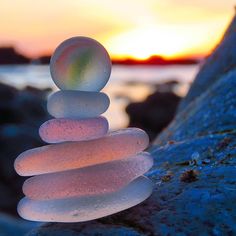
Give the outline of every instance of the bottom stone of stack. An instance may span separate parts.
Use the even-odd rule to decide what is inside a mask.
[[[145,177],[141,176],[130,183],[130,184],[116,192],[108,194],[75,198],[69,198],[53,200],[32,200],[26,197],[21,200],[18,205],[18,212],[21,217],[28,220],[46,222],[80,222],[87,221],[99,218],[113,214],[124,210],[134,206],[140,203],[146,199],[151,195],[153,189],[153,185],[152,181]]]
[[[127,185],[133,180],[147,172],[153,166],[153,159],[150,154],[146,152],[143,152],[123,160],[114,161],[102,164],[100,164],[83,168],[49,174],[44,174],[32,177],[26,180],[23,186],[23,192],[28,198],[36,200],[42,200],[59,199],[71,197],[77,197],[99,195],[118,191],[118,190]]]

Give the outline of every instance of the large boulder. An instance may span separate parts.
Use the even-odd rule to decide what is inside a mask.
[[[157,138],[153,144],[159,145],[163,145],[169,141],[180,141],[189,139],[210,134],[222,133],[227,132],[232,132],[236,127],[236,98],[235,94],[236,90],[233,88],[236,88],[236,70],[232,70],[225,75],[214,84],[204,93],[189,104],[183,111],[178,113],[173,121]]]
[[[236,56],[236,18],[234,17],[228,29],[225,33],[221,42],[217,48],[214,51],[207,59],[200,70],[195,79],[193,84],[190,89],[186,97],[182,101],[180,105],[178,110],[180,111],[182,110],[197,97],[207,90],[213,84],[223,75],[231,70],[235,68]]]
[[[236,18],[235,18],[226,34],[224,40],[212,55],[218,55],[209,57],[196,79],[187,98],[183,101],[178,114],[172,123],[157,138],[150,150],[156,160],[154,166],[147,174],[155,183],[155,188],[151,197],[141,204],[123,212],[90,222],[69,224],[57,223],[47,223],[29,233],[28,236],[79,235],[179,235],[236,235],[236,158],[236,73],[234,69],[236,65],[236,52],[234,51],[236,34],[235,26]],[[208,67],[211,72],[207,73]]]

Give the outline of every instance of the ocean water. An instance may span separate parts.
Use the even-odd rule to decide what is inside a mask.
[[[125,112],[125,108],[129,102],[135,102],[144,100],[148,95],[155,91],[155,85],[175,80],[180,83],[176,86],[175,85],[174,91],[181,96],[185,95],[190,85],[199,69],[199,65],[186,65],[164,66],[123,66],[115,65],[112,69],[111,77],[107,85],[102,91],[108,94],[111,100],[111,104],[108,110],[104,115],[109,121],[111,129],[116,129],[126,127],[128,123],[128,117]],[[49,67],[45,65],[41,66],[37,65],[26,65],[22,66],[0,66],[0,82],[6,83],[21,89],[28,85],[40,88],[46,88],[51,87],[55,92],[57,89],[50,77]]]

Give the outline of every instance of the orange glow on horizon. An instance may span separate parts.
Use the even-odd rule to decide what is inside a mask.
[[[184,29],[180,30],[172,29],[166,27],[160,28],[151,27],[149,28],[138,29],[123,33],[113,36],[109,37],[107,41],[104,42],[110,52],[113,52],[112,57],[117,59],[124,58],[132,58],[142,60],[146,59],[153,55],[157,55],[161,56],[165,58],[172,58],[203,56],[209,53],[217,43],[220,39],[222,37],[222,33],[219,33],[214,39],[209,42],[202,42],[200,50],[198,45],[195,40],[194,40],[198,33],[196,30],[193,35],[188,35],[184,34]]]
[[[221,38],[232,17],[233,13],[234,0],[218,0],[217,2],[214,0],[148,0],[113,1],[105,0],[89,0],[85,1],[79,0],[42,0],[37,2],[29,0],[14,0],[10,1],[0,0],[0,45],[14,45],[18,51],[31,57],[37,57],[43,55],[51,54],[57,45],[64,40],[72,36],[82,35],[94,38],[101,42],[107,49],[112,58],[119,59],[127,58],[146,59],[153,55],[157,55],[167,58],[177,58],[205,56],[209,54]]]

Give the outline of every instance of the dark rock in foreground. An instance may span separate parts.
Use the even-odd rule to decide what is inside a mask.
[[[171,122],[174,117],[178,104],[180,100],[180,96],[175,95],[171,90],[167,92],[161,92],[157,91],[149,96],[148,96],[146,100],[142,102],[132,103],[127,106],[126,111],[129,116],[129,127],[137,127],[145,130],[148,134],[152,141],[156,136],[159,133]]]
[[[216,51],[221,58],[210,58],[203,69],[220,67],[221,69],[212,77],[214,73],[207,77],[198,76],[190,91],[190,95],[183,101],[181,111],[170,125],[156,140],[150,151],[155,158],[155,165],[147,175],[155,181],[156,186],[151,197],[141,204],[132,208],[117,214],[90,222],[73,224],[49,223],[44,225],[28,234],[29,236],[78,235],[166,235],[214,235],[236,235],[236,118],[236,70],[232,69],[236,67],[236,58],[225,48],[234,48],[236,34],[235,27],[236,17],[222,43]],[[190,102],[191,92],[195,90],[199,92],[197,98]],[[203,85],[201,94],[198,89],[198,82]],[[230,60],[229,69],[225,67]]]

